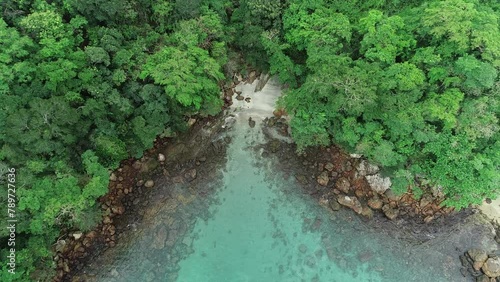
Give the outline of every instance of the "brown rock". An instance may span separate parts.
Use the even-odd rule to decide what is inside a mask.
[[[356,189],[355,192],[356,197],[361,198],[363,198],[365,195],[364,191],[361,189]]]
[[[490,277],[495,278],[499,276],[500,276],[500,257],[496,257],[494,258],[488,258],[484,264],[483,263],[482,269],[485,274]]]
[[[353,210],[357,213],[360,214],[362,213],[363,208],[361,204],[357,198],[355,197],[344,196],[340,196],[337,200],[342,205],[352,209]]]
[[[429,194],[424,194],[420,200],[420,203],[419,204],[422,209],[431,203],[433,200],[432,196]]]
[[[340,177],[336,182],[336,188],[340,190],[341,191],[346,194],[349,193],[350,184],[348,179],[344,177]]]
[[[329,162],[325,164],[324,168],[327,170],[331,172],[332,170],[333,172],[334,166],[332,163]]]
[[[115,173],[111,173],[109,180],[112,181],[116,181],[117,179],[117,177]]]
[[[430,215],[424,218],[424,222],[427,223],[431,222],[434,218],[434,216]]]
[[[373,197],[368,200],[368,206],[372,208],[377,210],[382,208],[383,204],[383,202],[377,197]]]
[[[154,185],[155,184],[153,180],[147,180],[144,185],[144,187],[148,188],[152,188]]]
[[[389,206],[387,204],[382,207],[382,211],[384,212],[385,216],[391,220],[395,219],[399,214],[399,210],[398,209],[394,209]]]
[[[364,206],[361,213],[362,215],[370,219],[373,218],[373,212],[369,207],[365,206]]]
[[[104,225],[105,224],[109,224],[112,223],[112,219],[108,216],[105,216],[103,220]]]
[[[470,249],[467,253],[474,262],[474,269],[477,270],[481,269],[484,263],[488,258],[488,257],[487,253],[483,250],[479,249]]]
[[[329,206],[333,211],[337,211],[340,210],[340,205],[338,201],[334,198],[329,200]]]
[[[486,275],[482,275],[476,278],[476,282],[490,282],[490,278]]]
[[[244,97],[238,94],[236,97],[237,100],[240,101],[244,100]]]
[[[329,177],[327,172],[322,172],[317,178],[318,185],[319,184],[323,186],[327,186],[329,182]]]

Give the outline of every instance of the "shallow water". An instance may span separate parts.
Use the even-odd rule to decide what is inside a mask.
[[[179,204],[173,199],[161,201],[160,211],[148,223],[138,224],[137,230],[129,233],[123,243],[105,255],[108,259],[97,262],[94,268],[107,269],[96,273],[97,281],[141,281],[220,282],[339,281],[467,281],[460,275],[458,258],[442,246],[459,242],[438,241],[419,245],[376,231],[370,223],[354,215],[352,211],[343,210],[334,213],[322,207],[311,197],[303,193],[293,180],[287,180],[272,170],[275,159],[261,157],[261,152],[254,148],[265,140],[260,127],[263,116],[270,115],[275,100],[280,91],[279,86],[271,83],[263,91],[254,94],[252,84],[241,87],[244,96],[252,96],[252,103],[236,102],[231,110],[234,115],[227,124],[232,141],[227,150],[227,162],[220,183],[214,183],[216,192],[212,200],[201,201],[195,205]],[[166,228],[166,241],[175,229],[177,234],[183,234],[176,244],[165,247],[152,248],[161,228]],[[175,222],[166,211],[174,209],[168,205],[177,206],[177,218],[184,218]],[[185,215],[195,209],[206,211],[197,216]],[[249,116],[258,123],[253,129],[248,124]],[[178,187],[180,192],[187,187]]]

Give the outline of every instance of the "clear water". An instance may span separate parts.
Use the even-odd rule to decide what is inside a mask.
[[[121,243],[89,267],[90,272],[97,281],[239,282],[364,281],[468,281],[460,275],[458,257],[448,252],[448,245],[459,244],[458,239],[443,240],[416,246],[406,241],[374,230],[370,223],[354,215],[351,211],[343,210],[334,213],[318,205],[316,201],[303,193],[293,180],[284,180],[283,176],[273,171],[273,165],[276,160],[261,157],[261,152],[254,150],[254,146],[264,140],[259,124],[264,114],[268,115],[269,104],[274,102],[272,94],[280,91],[278,86],[270,84],[259,94],[254,94],[249,85],[244,94],[253,95],[254,107],[244,103],[235,104],[235,123],[230,133],[232,140],[227,152],[227,162],[222,181],[217,184],[215,198],[208,206],[198,203],[196,209],[209,211],[193,219],[182,214],[176,216],[185,219],[175,221],[175,230],[186,230],[185,235],[174,245],[161,248],[151,248],[152,242],[156,240],[159,228],[167,228],[170,237],[172,220],[167,211],[171,211],[173,205],[182,213],[184,207],[188,213],[188,196],[182,196],[182,205],[175,199],[161,200],[156,207],[145,207],[145,209],[158,209],[157,213],[151,212],[150,222],[138,223],[137,229],[126,236]],[[256,128],[250,128],[247,121],[251,115],[257,122]],[[183,191],[188,191],[187,187],[179,187]]]

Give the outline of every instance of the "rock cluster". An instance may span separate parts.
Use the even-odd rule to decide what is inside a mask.
[[[496,282],[500,277],[500,258],[495,254],[489,253],[484,250],[475,248],[469,250],[459,257],[462,264],[461,272],[463,275],[465,277],[469,275],[475,278],[479,282]]]
[[[351,156],[343,152],[338,148],[332,146],[326,150],[330,156],[325,162],[316,162],[312,166],[317,168],[318,173],[314,176],[318,185],[327,189],[332,189],[327,194],[325,205],[330,207],[334,210],[338,209],[338,205],[332,201],[336,202],[353,210],[357,213],[369,217],[373,217],[373,210],[378,210],[384,214],[388,219],[392,220],[404,215],[416,219],[420,218],[423,222],[427,223],[445,214],[452,212],[452,208],[442,208],[440,205],[444,198],[443,193],[436,193],[431,189],[427,189],[423,195],[418,199],[410,192],[399,195],[395,194],[391,189],[392,184],[389,177],[384,177],[381,173],[379,167],[368,162],[360,156]],[[307,177],[299,176],[295,178],[302,184],[306,183]]]

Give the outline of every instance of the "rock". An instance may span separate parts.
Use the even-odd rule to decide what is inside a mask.
[[[111,173],[110,177],[109,178],[110,181],[116,181],[117,179],[117,175],[116,177],[115,173]]]
[[[327,170],[331,172],[332,170],[333,172],[334,166],[332,163],[329,162],[325,164],[324,168]]]
[[[153,180],[147,180],[144,185],[144,187],[148,188],[152,188],[154,185],[155,184]]]
[[[138,182],[137,180],[136,186],[139,187],[143,185],[144,184],[144,180],[139,180]]]
[[[256,73],[255,71],[251,71],[248,76],[247,82],[250,84],[252,84],[255,80],[257,78]]]
[[[184,177],[189,181],[193,181],[197,177],[197,173],[196,169],[192,169],[190,170],[186,173],[185,173]]]
[[[490,277],[495,278],[499,276],[500,276],[500,258],[498,257],[494,258],[488,258],[484,264],[483,263],[482,269],[485,274]]]
[[[301,184],[304,185],[308,183],[307,177],[301,174],[299,174],[295,176],[296,180]]]
[[[361,204],[358,199],[354,197],[345,196],[341,196],[337,199],[339,203],[340,204],[349,208],[350,208],[357,213],[360,214],[362,213],[363,208]]]
[[[432,221],[434,218],[434,216],[430,215],[428,217],[427,215],[424,219],[424,223],[428,223]]]
[[[132,166],[134,169],[139,170],[142,168],[142,163],[138,160],[134,162]]]
[[[351,158],[358,159],[362,157],[362,154],[351,154],[349,155]]]
[[[420,200],[420,203],[419,204],[421,209],[422,209],[432,202],[433,200],[432,196],[429,194],[424,194]]]
[[[388,189],[384,194],[390,201],[398,202],[401,199],[402,195],[396,195],[392,190]]]
[[[252,128],[254,128],[256,124],[256,122],[250,117],[248,121],[249,122],[249,126]]]
[[[67,244],[68,243],[64,240],[58,240],[56,243],[56,244],[55,248],[56,252],[64,252],[65,248]]]
[[[152,248],[157,249],[163,249],[165,246],[165,242],[167,238],[168,233],[166,228],[163,226],[162,226],[156,230],[155,234],[153,239]]]
[[[330,199],[328,203],[329,203],[329,207],[334,211],[336,211],[340,210],[341,207],[339,203],[336,199]]]
[[[76,239],[74,240],[79,240],[83,235],[84,234],[80,231],[76,232],[71,235]]]
[[[372,259],[373,257],[373,253],[371,251],[367,250],[368,251],[363,251],[359,253],[358,254],[358,260],[361,262],[366,262]]]
[[[105,216],[103,220],[104,225],[105,224],[109,224],[113,222],[112,221],[110,217],[109,216]]]
[[[327,172],[322,172],[317,178],[318,185],[319,184],[323,186],[327,186],[329,182],[329,177]]]
[[[346,194],[349,193],[350,185],[350,183],[348,179],[344,177],[340,177],[336,182],[336,188],[340,190],[341,191]]]
[[[373,209],[377,210],[382,208],[383,204],[383,202],[379,197],[375,196],[375,197],[369,199],[368,202],[368,206],[372,208]]]
[[[392,184],[390,178],[388,177],[381,177],[379,173],[375,175],[369,175],[365,176],[366,179],[372,190],[380,194],[382,194],[389,189]]]
[[[165,155],[160,153],[158,155],[158,161],[163,162],[166,160]]]
[[[196,122],[197,120],[193,118],[190,118],[188,121],[188,127],[189,127],[193,126]]]
[[[382,211],[384,212],[385,216],[391,220],[395,219],[399,214],[399,211],[400,210],[391,208],[388,204],[387,204],[382,207]]]
[[[252,100],[251,99],[250,97],[247,97],[243,100],[246,100],[244,101],[248,103]]]
[[[361,214],[366,217],[370,219],[373,218],[373,213],[372,209],[368,208],[370,207],[364,206],[366,207],[363,207]]]
[[[244,100],[244,97],[240,95],[237,95],[236,98],[239,102],[240,101]]]
[[[476,278],[476,282],[490,282],[490,278],[486,275],[482,275]]]
[[[379,167],[375,165],[373,165],[369,163],[365,160],[362,160],[356,169],[358,170],[360,176],[373,175],[379,172]]]
[[[487,253],[483,250],[479,249],[470,249],[467,253],[469,256],[473,261],[473,268],[477,271],[481,269],[488,257]]]
[[[473,261],[478,261],[485,262],[488,258],[486,251],[480,249],[474,248],[467,251],[467,253]]]

